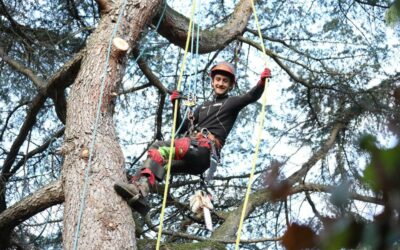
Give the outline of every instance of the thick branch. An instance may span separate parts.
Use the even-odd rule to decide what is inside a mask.
[[[113,1],[103,0],[96,0],[97,3],[101,13],[107,13],[112,9],[111,2]]]
[[[43,105],[46,99],[43,95],[39,94],[34,99],[31,104],[30,110],[28,112],[25,120],[16,138],[13,143],[7,156],[4,162],[0,176],[0,212],[6,209],[5,196],[5,187],[7,182],[10,177],[10,170],[15,160],[20,148],[25,140],[29,132],[36,121],[36,117],[38,113]]]
[[[43,79],[35,74],[32,70],[26,67],[21,63],[13,59],[6,55],[2,48],[0,48],[0,57],[17,71],[26,76],[32,81],[41,95],[51,97],[54,103],[57,115],[61,122],[65,123],[66,115],[66,100],[64,94],[64,90],[73,83],[74,80],[79,71],[84,52],[82,51],[78,53],[52,76],[47,82]]]
[[[207,238],[196,236],[194,235],[181,232],[175,232],[167,230],[163,230],[162,232],[164,235],[168,235],[177,237],[185,239],[194,240],[204,242],[215,242],[227,244],[231,244],[235,243],[236,239],[233,238],[229,239],[223,239]],[[263,237],[264,238],[248,239],[241,240],[241,243],[247,243],[247,244],[264,242],[273,241],[280,241],[280,236],[279,238]],[[144,218],[146,223],[152,231],[156,232],[160,229],[153,224],[151,222],[148,218]]]
[[[310,169],[312,167],[320,160],[324,157],[333,146],[335,144],[338,133],[344,128],[345,128],[345,124],[342,123],[342,122],[338,122],[340,123],[335,124],[331,131],[331,132],[327,139],[323,144],[321,148],[314,153],[309,159],[307,162],[305,162],[299,170],[293,174],[287,179],[291,185],[292,184],[296,183],[299,181],[305,176]]]
[[[266,53],[266,54],[274,60],[289,76],[290,78],[299,83],[309,88],[312,87],[311,83],[299,77],[293,72],[280,60],[276,54],[271,51],[267,50]],[[240,36],[239,35],[238,40],[248,44],[253,47],[259,50],[260,51],[262,51],[262,49],[261,45],[249,39]]]
[[[17,71],[29,78],[34,84],[39,91],[43,94],[44,94],[44,90],[46,86],[46,82],[40,77],[35,74],[31,69],[25,66],[21,63],[11,58],[6,54],[2,48],[0,48],[0,57],[6,62],[13,68]]]
[[[158,90],[160,95],[160,100],[159,105],[157,109],[156,122],[156,129],[155,133],[154,138],[160,140],[162,136],[161,130],[162,122],[162,115],[165,103],[165,99],[166,95],[169,91],[162,83],[159,79],[152,71],[143,58],[139,58],[137,61],[139,67],[143,73],[149,81],[151,85],[155,86]],[[139,52],[135,49],[134,48],[133,53],[136,58],[139,56]]]
[[[25,33],[21,30],[21,25],[14,20],[7,9],[7,6],[3,3],[5,2],[1,0],[0,3],[0,14],[6,17],[10,23],[11,24],[11,28],[13,32],[30,44],[34,44],[33,43],[32,39],[28,38]]]
[[[241,0],[236,6],[233,13],[232,13],[227,21],[223,26],[210,30],[204,30],[200,31],[199,48],[199,53],[206,53],[217,50],[224,47],[244,32],[245,28],[252,13],[251,1],[245,0]],[[172,43],[184,49],[189,25],[189,19],[168,6],[166,7],[165,17],[162,21],[160,26],[158,32]],[[163,6],[161,7],[159,12],[153,20],[154,25],[157,23],[161,15]]]
[[[303,184],[293,187],[290,192],[290,195],[302,192],[310,191],[319,192],[329,193],[336,187],[332,186],[319,184],[305,183],[307,184]],[[368,203],[372,203],[380,205],[383,205],[383,200],[375,197],[361,195],[359,194],[350,192],[349,194],[349,198],[351,199],[360,201]]]
[[[9,121],[12,116],[17,110],[23,106],[27,105],[30,102],[24,102],[19,104],[11,110],[7,116],[7,119],[6,117],[2,130],[1,128],[0,137],[0,141],[3,141],[3,137],[8,125]]]
[[[385,9],[387,9],[391,6],[389,5],[383,5],[376,3],[379,1],[369,1],[353,0],[356,2],[362,5],[368,5],[373,7],[377,7]]]
[[[59,204],[63,202],[64,198],[61,181],[57,181],[37,191],[31,195],[18,202],[6,210],[0,213],[0,231],[2,232],[0,235],[0,249],[4,248],[3,244],[7,244],[7,240],[8,240],[13,228],[25,220],[42,211],[54,205]]]
[[[345,127],[345,122],[337,122],[333,127],[329,136],[319,150],[311,156],[311,158],[305,163],[303,165],[300,170],[295,173],[286,180],[292,186],[297,182],[301,180],[307,173],[310,168],[315,165],[318,161],[324,157],[334,144],[339,131]],[[237,229],[239,224],[241,211],[242,212],[243,202],[236,210],[232,211],[225,221],[218,229],[213,232],[212,238],[223,239],[228,239],[235,236]],[[263,189],[250,195],[248,205],[245,212],[245,219],[253,212],[256,207],[260,206],[266,202],[271,201],[271,192],[267,189]],[[350,112],[349,112],[346,118],[347,122],[353,117]]]
[[[168,93],[168,89],[164,86],[157,76],[155,75],[147,64],[145,60],[142,57],[137,60],[137,63],[139,67],[143,73],[152,85],[156,87],[160,92],[160,94],[164,94],[164,95]],[[133,53],[135,57],[138,57],[139,54],[137,50],[135,48],[133,52]]]
[[[46,94],[51,97],[55,105],[55,110],[58,117],[63,124],[65,124],[66,118],[66,105],[67,105],[65,96],[64,92],[65,88],[69,87],[74,81],[80,69],[82,60],[86,50],[82,50],[73,57],[73,58],[63,65],[63,67],[58,70],[47,82],[46,90]]]
[[[156,130],[154,135],[154,139],[158,140],[162,140],[162,121],[164,106],[165,104],[166,94],[165,94],[160,91],[160,99],[156,114]]]
[[[33,100],[30,106],[30,110],[28,111],[24,122],[18,134],[18,135],[14,141],[4,162],[1,173],[0,187],[3,181],[7,181],[9,177],[8,173],[11,167],[15,160],[19,150],[29,132],[36,121],[36,117],[38,113],[43,105],[46,99],[43,95],[39,94]],[[0,192],[2,191],[1,187]]]
[[[224,241],[228,241],[235,237],[238,227],[240,220],[241,214],[243,207],[243,202],[238,208],[229,213],[224,223],[218,228],[214,231],[211,237],[212,239],[216,239]],[[255,208],[260,206],[270,200],[270,193],[267,189],[263,189],[250,194],[248,202],[245,213],[245,219],[255,210]]]
[[[19,224],[23,221],[44,210],[54,205],[62,203],[64,200],[64,196],[61,181],[57,181],[48,185],[37,191],[31,195],[18,202],[7,209],[0,214],[0,231],[4,232],[3,230],[9,229],[14,227]]]
[[[17,136],[12,145],[3,165],[0,177],[0,211],[2,211],[6,208],[5,199],[5,187],[6,183],[11,176],[10,174],[10,170],[15,160],[20,148],[25,140],[27,135],[36,121],[36,117],[46,100],[46,96],[39,93],[33,100],[24,122]],[[64,114],[59,118],[65,121],[66,109],[66,101],[64,95],[64,89],[68,86],[72,84],[76,76],[79,71],[84,52],[83,50],[71,60],[64,65],[48,82],[45,91],[48,95],[53,96],[54,103],[58,103],[61,105],[56,105],[56,111],[58,108],[58,114]]]
[[[40,146],[31,151],[22,158],[13,168],[9,173],[9,175],[11,175],[15,174],[20,167],[23,166],[26,161],[35,155],[41,153],[46,150],[55,139],[61,137],[64,133],[65,128],[63,128],[58,131],[52,136],[47,140]]]
[[[243,202],[238,208],[230,212],[224,223],[220,227],[214,231],[211,238],[214,240],[217,239],[221,242],[228,242],[236,235],[243,206]],[[255,192],[249,196],[249,200],[247,208],[245,214],[245,218],[246,218],[258,207],[268,202],[273,202],[271,194],[268,188],[264,188]],[[329,193],[334,187],[318,184],[302,184],[292,188],[289,194],[290,195],[308,191],[312,191]],[[382,200],[375,197],[364,196],[356,193],[350,193],[349,196],[352,199],[370,203],[378,204],[382,204],[384,202]]]

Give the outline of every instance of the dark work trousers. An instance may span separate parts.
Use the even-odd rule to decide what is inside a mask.
[[[169,158],[169,154],[172,153],[171,173],[180,173],[198,175],[203,173],[209,168],[210,164],[210,141],[206,138],[202,138],[200,139],[192,137],[186,137],[182,138],[178,138],[174,140],[174,146],[171,151],[170,147],[172,142],[170,140],[164,141],[158,141],[152,144],[148,152],[148,157],[162,166],[166,169]]]

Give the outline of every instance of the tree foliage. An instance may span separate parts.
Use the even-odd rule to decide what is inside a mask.
[[[367,247],[381,249],[397,246],[399,241],[398,192],[399,143],[392,143],[398,138],[400,121],[398,17],[399,1],[318,0],[314,1],[255,1],[268,58],[267,63],[273,73],[268,92],[267,119],[244,227],[241,249],[295,249],[313,247],[328,249]],[[64,134],[69,122],[67,108],[72,106],[71,93],[84,69],[88,51],[98,48],[90,43],[107,17],[116,22],[119,1],[92,0],[38,1],[0,0],[0,232],[0,247],[51,249],[61,248],[64,192],[62,171],[65,158],[60,153],[70,141]],[[189,21],[190,3],[179,1],[160,1],[154,15],[141,32],[141,37],[119,62],[125,70],[115,92],[116,98],[111,103],[118,141],[123,150],[127,175],[133,174],[140,165],[147,147],[156,139],[168,139],[171,133],[172,111],[166,95],[176,88]],[[222,153],[223,159],[215,178],[207,185],[214,195],[213,232],[207,231],[201,218],[196,218],[188,209],[189,198],[200,186],[199,176],[173,175],[162,241],[172,249],[189,246],[197,249],[233,247],[243,203],[255,141],[254,135],[260,104],[256,102],[242,111]],[[194,27],[200,26],[199,54],[196,58],[194,40],[183,77],[183,93],[194,92],[199,102],[210,98],[211,91],[208,73],[213,64],[222,60],[231,61],[238,69],[238,86],[232,92],[233,96],[244,93],[256,83],[264,63],[254,18],[245,0],[227,1],[211,0],[200,5]],[[139,248],[152,247],[160,213],[163,185],[159,184],[158,193],[151,196],[152,211],[144,219],[134,212],[135,230]],[[140,1],[128,1],[128,6],[140,6]],[[81,93],[89,99],[95,95],[90,91]],[[203,243],[190,245],[195,240]]]

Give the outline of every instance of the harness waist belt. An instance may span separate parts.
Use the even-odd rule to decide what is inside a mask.
[[[212,141],[215,145],[218,150],[222,148],[222,145],[219,139],[214,135],[210,132],[209,132],[206,134],[202,133],[204,132],[199,132],[195,131],[194,136],[194,137],[198,139],[199,138],[206,138]]]

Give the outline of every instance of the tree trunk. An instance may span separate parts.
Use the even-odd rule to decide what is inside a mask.
[[[75,235],[77,228],[80,206],[84,205],[78,240],[78,249],[136,249],[135,230],[130,208],[113,190],[113,183],[126,179],[124,172],[124,158],[117,139],[113,122],[113,99],[125,67],[125,61],[120,55],[111,57],[105,79],[104,95],[100,97],[101,80],[105,65],[108,45],[113,29],[118,17],[118,6],[113,6],[114,2],[104,3],[107,4],[107,13],[103,13],[100,23],[88,41],[85,50],[85,54],[80,71],[71,89],[68,100],[65,141],[62,152],[65,156],[62,175],[65,195],[64,221],[63,238],[64,249],[72,249],[76,239]],[[145,0],[137,2],[128,1],[123,17],[120,22],[118,36],[124,38],[132,48],[138,40],[142,31],[150,21],[159,4],[160,0]],[[96,142],[94,146],[92,161],[90,168],[85,202],[81,205],[81,197],[84,185],[85,171],[88,166],[88,159],[84,152],[89,149],[93,135],[99,98],[102,98],[101,112],[97,132]]]

